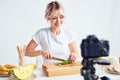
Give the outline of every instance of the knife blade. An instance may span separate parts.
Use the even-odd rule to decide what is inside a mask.
[[[63,59],[55,57],[52,57],[52,59],[60,61],[66,61]]]

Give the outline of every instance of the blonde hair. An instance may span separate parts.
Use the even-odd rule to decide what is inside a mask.
[[[51,17],[52,13],[57,10],[63,9],[64,10],[63,6],[57,1],[53,1],[49,3],[46,8],[45,13],[45,18],[48,20],[49,17]]]

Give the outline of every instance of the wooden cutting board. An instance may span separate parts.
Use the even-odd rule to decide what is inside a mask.
[[[44,64],[42,66],[43,71],[45,74],[45,75],[49,77],[54,76],[66,75],[73,74],[80,74],[80,72],[82,65],[80,61],[76,61],[76,62],[69,64],[58,66],[54,63],[50,63]]]

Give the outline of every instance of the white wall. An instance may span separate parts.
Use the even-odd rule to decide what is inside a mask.
[[[66,11],[66,19],[65,26],[69,28],[75,32],[77,37],[77,41],[78,49],[82,39],[86,37],[89,34],[94,34],[99,37],[97,38],[102,38],[106,39],[110,41],[110,55],[120,56],[120,51],[119,47],[120,35],[119,37],[120,31],[120,6],[120,0],[57,0],[60,1],[62,3]],[[28,44],[28,43],[31,39],[32,35],[40,28],[49,26],[44,18],[44,11],[46,4],[53,0],[0,0],[0,45],[0,63],[12,63],[17,64],[18,62],[18,54],[16,48],[17,45],[21,45]],[[31,61],[33,60],[31,57]]]

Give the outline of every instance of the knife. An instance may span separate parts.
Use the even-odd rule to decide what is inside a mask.
[[[66,61],[63,59],[55,57],[52,57],[52,59],[60,61]]]

